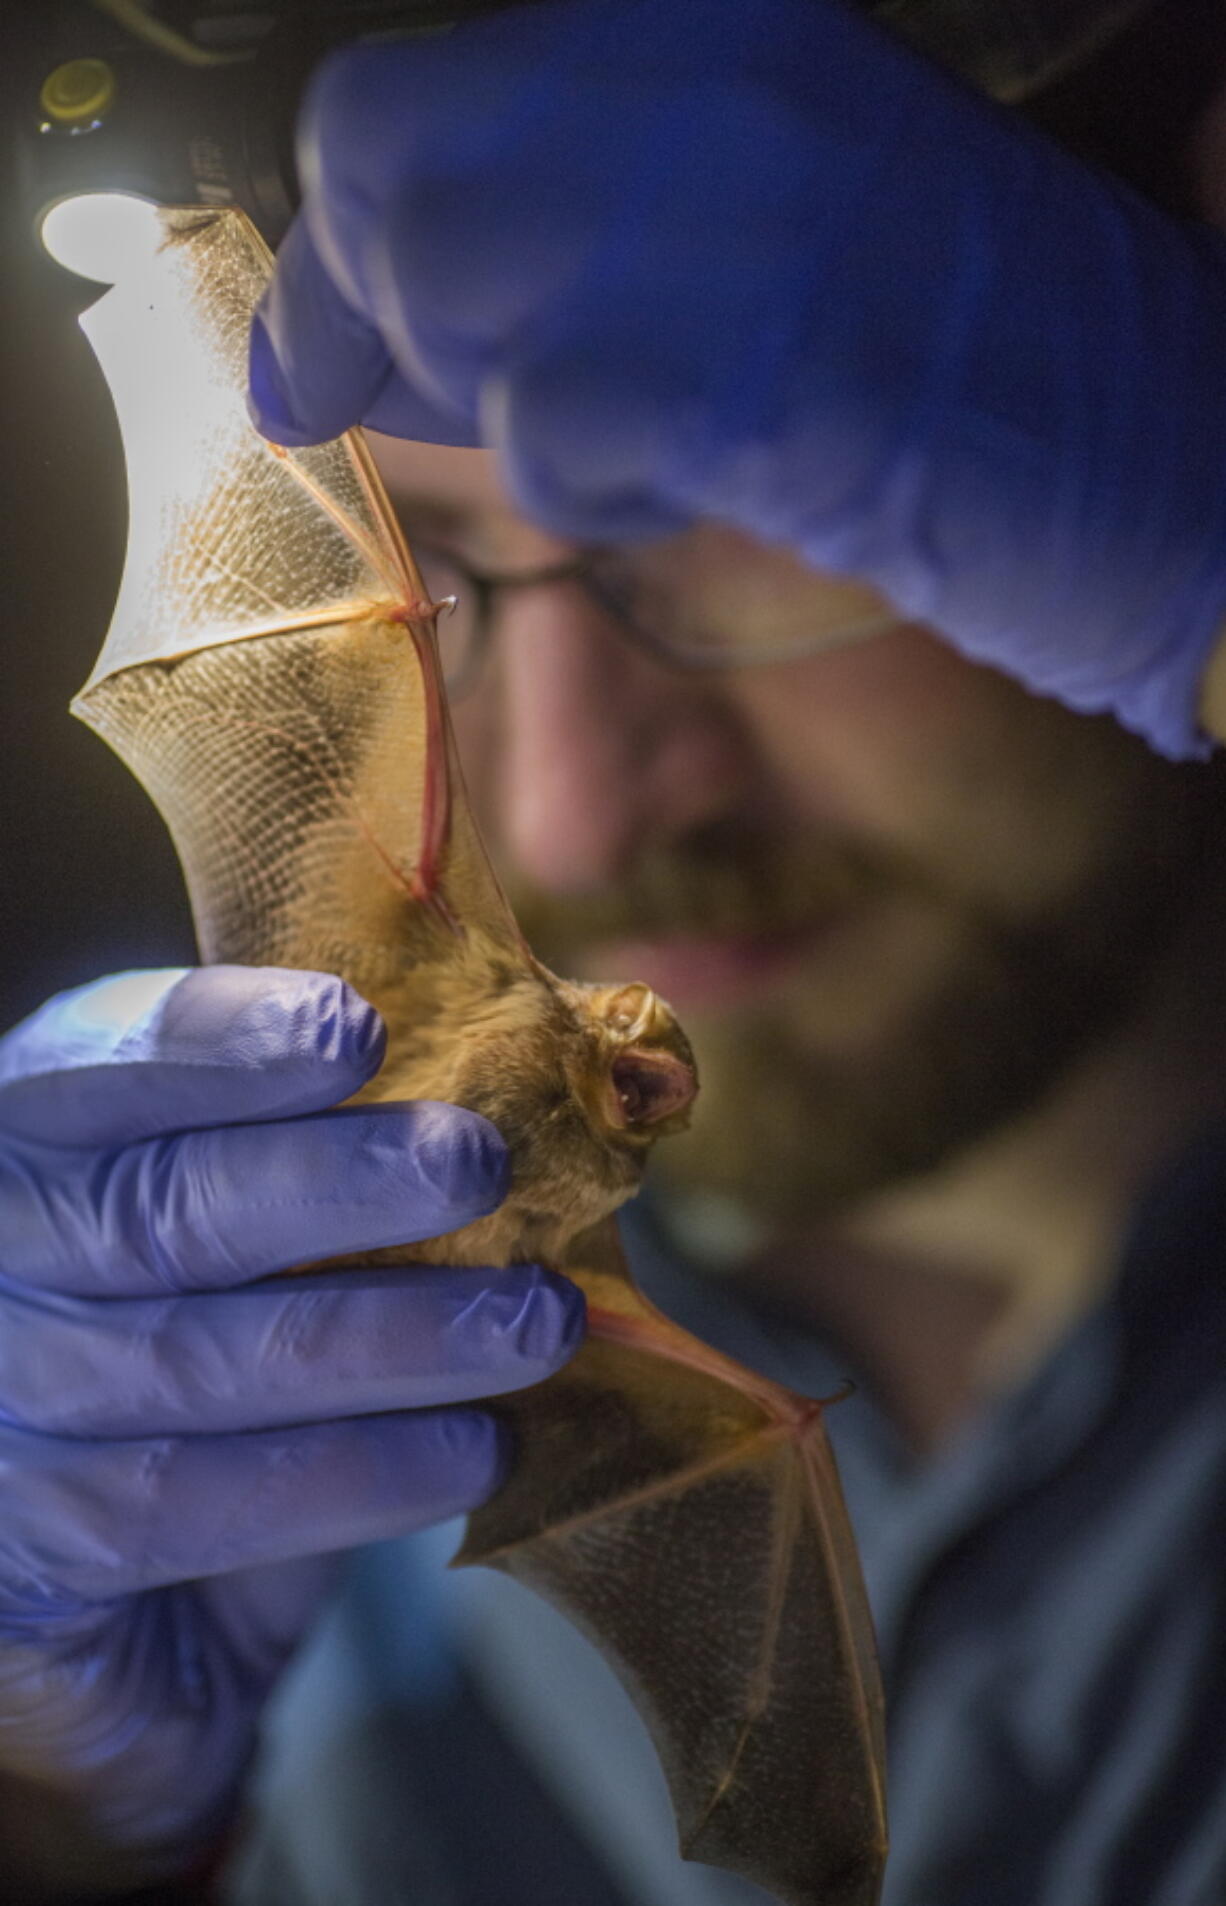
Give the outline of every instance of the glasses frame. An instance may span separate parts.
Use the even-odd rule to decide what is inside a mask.
[[[603,545],[589,545],[569,560],[518,571],[481,570],[459,552],[439,542],[413,537],[412,548],[421,568],[428,569],[431,554],[449,566],[472,593],[473,631],[469,652],[459,673],[453,679],[444,672],[448,694],[454,698],[468,694],[481,671],[492,641],[494,612],[499,595],[510,590],[575,583],[611,621],[620,637],[665,666],[687,673],[710,673],[744,669],[795,660],[850,645],[898,625],[901,617],[891,612],[860,619],[835,633],[783,641],[739,651],[692,646],[669,640],[641,623],[594,567],[606,551]]]

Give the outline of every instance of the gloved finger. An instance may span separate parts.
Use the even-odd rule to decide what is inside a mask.
[[[685,138],[678,88],[654,68],[627,76],[601,57],[601,38],[624,30],[616,9],[588,5],[544,23],[530,14],[465,23],[470,58],[458,58],[458,41],[347,49],[324,64],[312,85],[301,144],[306,216],[317,253],[346,298],[370,316],[411,393],[471,421],[471,436],[498,451],[508,488],[529,514],[557,532],[597,540],[668,533],[689,519],[661,498],[661,419],[694,412],[697,337],[709,330],[710,257],[686,241],[696,222],[693,202],[655,225],[661,196],[685,197],[671,174],[681,171],[701,204],[717,155]],[[570,45],[584,89],[578,97],[556,83]],[[722,155],[721,194],[746,170],[742,157]],[[667,67],[687,36],[680,34],[659,53]],[[728,270],[753,269],[745,244]],[[726,353],[735,357],[739,329],[733,325]],[[762,246],[775,275],[781,267],[769,244]],[[626,400],[646,388],[651,401]]]
[[[531,328],[551,295],[593,248],[593,234],[622,174],[588,157],[582,134],[591,131],[591,96],[574,106],[552,63],[572,9],[553,9],[549,23],[521,10],[510,29],[498,19],[466,23],[456,34],[391,46],[351,47],[321,63],[307,97],[298,144],[304,214],[316,253],[343,297],[376,327],[405,385],[436,416],[455,421],[449,441],[471,445],[485,441],[479,414],[484,379],[521,328]]]
[[[0,1530],[0,1629],[72,1600],[99,1602],[175,1583],[387,1539],[467,1511],[488,1498],[506,1471],[509,1449],[508,1433],[485,1411],[455,1409],[404,1413],[228,1436],[80,1443],[0,1426],[0,1472],[4,1477],[5,1512]]]
[[[382,1020],[370,1005],[334,975],[281,969],[223,966],[124,973],[56,996],[0,1041],[0,1129],[57,1146],[109,1146],[194,1127],[295,1116],[336,1105],[376,1073],[386,1045]]]
[[[13,1143],[0,1148],[0,1270],[12,1280],[89,1297],[126,1297],[228,1287],[304,1263],[443,1235],[497,1208],[506,1189],[506,1149],[492,1124],[463,1108],[423,1101],[343,1110],[298,1121],[227,1127],[148,1141],[102,1156]]]
[[[275,274],[252,323],[249,364],[249,408],[256,427],[275,441],[293,448],[334,438],[361,421],[392,434],[421,441],[471,445],[478,441],[468,419],[439,411],[402,379],[376,327],[343,296],[319,257],[304,219],[297,219],[279,248]]]
[[[278,266],[253,320],[249,364],[249,407],[256,426],[280,443],[296,446],[333,439],[361,418],[394,368],[377,331],[339,292],[319,260],[304,221],[296,219],[279,247]]]
[[[0,1419],[24,1429],[71,1437],[140,1437],[254,1430],[468,1401],[541,1382],[573,1354],[584,1332],[584,1298],[574,1283],[532,1265],[492,1270],[415,1266],[402,1270],[350,1271],[279,1280],[226,1293],[103,1303],[13,1288],[0,1293]]]

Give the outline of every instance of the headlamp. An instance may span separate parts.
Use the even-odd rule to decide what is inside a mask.
[[[225,0],[47,0],[30,11],[17,98],[24,193],[29,218],[37,228],[50,204],[82,192],[127,191],[161,204],[237,205],[247,212],[271,246],[279,242],[297,201],[292,139],[298,103],[311,68],[329,47],[358,37],[438,28],[512,3],[505,0],[263,0],[258,9]],[[864,9],[927,54],[1004,100],[1022,98],[1092,54],[1154,0],[858,0]]]

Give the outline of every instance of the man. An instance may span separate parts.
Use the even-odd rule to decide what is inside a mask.
[[[641,7],[634,84],[608,94],[613,8],[565,8],[483,28],[465,126],[487,140],[474,209],[463,152],[429,165],[457,80],[447,45],[353,56],[318,96],[309,224],[289,243],[254,376],[265,424],[307,438],[360,412],[415,436],[488,437],[498,452],[413,443],[386,452],[411,532],[439,593],[455,564],[505,580],[490,651],[456,714],[477,808],[540,950],[572,970],[655,980],[695,1030],[706,1078],[702,1121],[641,1251],[655,1286],[729,1347],[816,1391],[854,1370],[864,1389],[830,1418],[865,1559],[891,1700],[895,1902],[1204,1903],[1226,1888],[1220,1681],[1223,1294],[1214,1273],[1223,1199],[1220,800],[1215,767],[1165,761],[1115,724],[1034,695],[902,618],[857,644],[812,648],[817,558],[933,608],[943,634],[1087,709],[1111,709],[1171,755],[1205,753],[1195,714],[1223,607],[1212,379],[1220,251],[1042,155],[834,8],[767,8],[751,27],[713,0],[696,35]],[[319,1554],[449,1516],[489,1491],[506,1456],[473,1399],[535,1379],[570,1353],[580,1325],[565,1285],[529,1270],[461,1286],[445,1271],[316,1290],[246,1284],[283,1263],[447,1230],[498,1198],[497,1138],[444,1111],[327,1114],[379,1061],[372,1016],[327,981],[229,973],[119,981],[49,1007],[3,1048],[3,1445],[12,1505],[3,1580],[2,1765],[63,1810],[54,1841],[26,1844],[23,1885],[61,1899],[176,1870],[230,1820],[263,1700],[333,1575]],[[647,1779],[563,1638],[503,1599],[464,1616],[465,1679],[446,1683],[428,1592],[409,1605],[412,1554],[393,1548],[369,1564],[281,1716],[238,1898],[746,1900],[746,1888],[677,1867],[655,1843]],[[975,190],[988,175],[1023,226],[1035,200],[1082,251],[1044,256],[1038,318],[1084,311],[1083,256],[1148,260],[1116,285],[1106,315],[1163,319],[1153,381],[1185,379],[1177,430],[1114,387],[1124,420],[1082,415],[1077,439],[1043,438],[1050,398],[1064,427],[1086,391],[1077,326],[1060,332],[1078,375],[1052,379],[1060,354],[1028,353],[1005,235],[997,381],[978,302],[926,304],[936,241],[976,279]],[[798,71],[833,75],[826,115],[875,80],[873,132],[839,121],[849,176],[888,201],[871,161],[906,124],[930,160],[952,126],[973,148],[953,204],[904,179],[884,275],[822,227],[857,326],[829,331],[800,403],[795,338],[824,314],[800,265],[760,275],[786,231],[788,179],[812,192],[831,159],[790,97],[784,25]],[[679,622],[714,661],[754,633],[725,621],[729,595],[797,640],[769,666],[676,672]],[[751,236],[781,207],[760,248],[721,259],[694,207],[713,166]],[[589,133],[562,191],[543,162],[569,86]],[[407,152],[373,160],[359,120],[385,141],[409,83],[420,87]],[[735,1282],[725,1296],[677,1273],[678,1258],[719,1255]],[[580,549],[651,531],[666,539],[580,562]],[[490,1747],[497,1723],[513,1731],[536,1773]],[[572,351],[576,310],[607,356]],[[925,458],[882,447],[924,425]],[[698,74],[679,121],[668,107],[684,71]],[[616,272],[590,235],[618,239]]]

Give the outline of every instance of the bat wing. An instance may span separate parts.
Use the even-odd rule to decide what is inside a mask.
[[[245,406],[247,338],[252,310],[269,274],[269,254],[248,222],[238,214],[140,205],[146,243],[115,244],[113,287],[80,320],[107,377],[121,425],[128,481],[129,532],[127,558],[111,625],[89,685],[120,669],[282,630],[351,619],[400,591],[399,551],[369,480],[367,461],[356,437],[278,455],[253,430]],[[107,208],[119,194],[75,201],[82,222],[93,204],[105,235]],[[91,269],[106,269],[105,244],[96,239]]]
[[[239,213],[153,211],[147,240],[94,270],[116,284],[84,320],[115,394],[128,463],[132,532],[120,596],[99,664],[74,707],[111,742],[163,809],[184,865],[204,957],[338,971],[381,1008],[389,1028],[389,1058],[372,1096],[429,1095],[423,1025],[434,1025],[436,1057],[465,1041],[454,974],[486,976],[488,1017],[520,986],[557,1010],[558,994],[522,944],[471,820],[442,702],[432,614],[359,439],[279,455],[250,428],[244,403],[249,316],[268,273],[268,255]],[[591,1340],[561,1376],[504,1404],[521,1430],[520,1459],[506,1489],[474,1519],[462,1555],[513,1572],[563,1608],[614,1663],[652,1730],[673,1790],[685,1853],[748,1873],[795,1906],[873,1906],[883,1857],[881,1707],[871,1628],[821,1411],[708,1350],[657,1314],[629,1281],[611,1221],[587,1235],[565,1263],[590,1297]],[[552,1047],[512,1037],[493,1070],[550,1070]],[[452,1257],[467,1232],[428,1249],[453,1262],[503,1262],[516,1255]]]
[[[740,1872],[792,1906],[871,1906],[878,1899],[885,1844],[882,1711],[872,1635],[857,1558],[819,1403],[787,1392],[725,1359],[661,1316],[628,1279],[612,1222],[576,1245],[571,1272],[587,1291],[593,1336],[578,1357],[547,1384],[498,1402],[533,1453],[493,1501],[472,1515],[456,1563],[496,1566],[555,1604],[606,1656],[652,1734],[671,1792],[683,1855]]]
[[[256,433],[246,412],[247,342],[252,312],[270,274],[271,255],[242,213],[119,202],[128,212],[112,225],[117,194],[75,202],[90,274],[113,286],[80,320],[107,377],[121,428],[128,482],[129,540],[121,587],[100,656],[73,709],[115,746],[164,812],[184,865],[203,957],[337,969],[393,1013],[405,973],[447,947],[441,910],[419,904],[447,887],[453,919],[522,957],[522,941],[472,824],[438,683],[431,606],[359,433],[306,450],[279,451]]]

